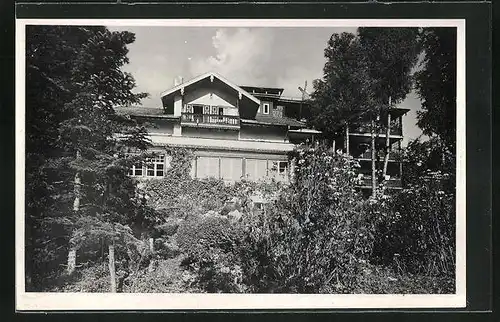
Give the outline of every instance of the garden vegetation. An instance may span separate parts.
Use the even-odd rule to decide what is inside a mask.
[[[337,293],[453,293],[455,289],[455,177],[454,120],[453,77],[435,80],[455,63],[451,45],[455,36],[438,28],[385,32],[363,28],[358,35],[333,35],[328,44],[324,79],[316,84],[312,105],[318,112],[309,122],[326,133],[322,141],[298,146],[289,156],[296,162],[289,185],[273,181],[228,183],[217,179],[192,179],[189,174],[194,151],[182,148],[164,147],[170,159],[170,167],[162,179],[139,181],[127,175],[131,165],[147,161],[152,155],[146,152],[149,144],[145,125],[117,115],[113,106],[136,104],[146,94],[134,94],[134,78],[120,69],[127,61],[127,45],[134,41],[134,35],[127,32],[111,32],[103,27],[78,27],[31,26],[27,30],[27,45],[26,232],[26,291],[104,292]],[[330,139],[347,124],[360,121],[359,115],[368,115],[370,122],[383,114],[379,106],[404,99],[414,81],[425,108],[418,116],[418,124],[430,138],[410,142],[401,155],[404,165],[404,189],[396,191],[386,189],[384,180],[377,180],[368,199],[357,189],[359,164],[349,155],[332,149]],[[399,57],[391,51],[373,50],[369,57],[361,57],[363,45],[398,39],[412,50]],[[413,76],[409,72],[420,52],[424,56],[422,69]],[[399,74],[391,78],[391,70],[383,66],[400,66]],[[452,120],[446,124],[437,124],[435,114]],[[381,70],[366,70],[367,66],[378,66]],[[395,82],[384,83],[389,77]]]

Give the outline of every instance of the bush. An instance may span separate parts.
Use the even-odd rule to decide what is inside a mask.
[[[210,292],[237,292],[242,291],[238,279],[241,274],[238,263],[237,252],[237,244],[239,241],[239,230],[229,219],[221,216],[216,215],[214,216],[192,216],[180,226],[176,239],[180,247],[186,255],[181,265],[194,274],[187,284],[192,287],[198,287]]]
[[[181,256],[166,260],[160,260],[157,266],[152,270],[147,269],[145,270],[141,270],[134,276],[129,277],[123,287],[123,292],[132,293],[160,293],[196,291],[197,290],[191,290],[186,288],[183,282],[183,271],[180,266],[182,260]]]
[[[356,278],[357,282],[356,286],[353,290],[353,293],[362,294],[439,294],[454,293],[454,281],[444,277],[432,277],[421,275],[417,275],[406,273],[403,274],[390,267],[365,263],[363,268]]]
[[[182,242],[192,255],[190,265],[195,268],[197,275],[196,283],[210,291],[239,292],[245,290],[251,292],[286,293],[349,292],[353,287],[360,266],[360,262],[367,259],[371,251],[373,240],[373,226],[370,219],[365,214],[364,202],[354,189],[356,177],[355,172],[356,163],[349,157],[334,155],[325,149],[311,150],[297,152],[298,163],[293,184],[287,188],[280,190],[273,203],[264,208],[263,213],[246,211],[241,222],[227,221],[225,225],[217,225],[217,229],[203,228],[195,224],[185,225],[194,237],[189,238],[179,229],[178,236],[186,240]],[[197,252],[193,251],[199,247],[194,245],[197,240],[210,240]],[[199,237],[203,230],[209,232],[207,237]]]
[[[367,259],[371,251],[373,240],[373,226],[364,211],[364,201],[354,188],[356,183],[355,169],[357,164],[350,156],[335,155],[323,148],[297,151],[298,165],[296,169],[294,183],[280,195],[277,201],[260,216],[248,216],[245,225],[245,239],[241,247],[242,264],[244,268],[244,281],[249,284],[254,292],[307,293],[335,292],[340,293],[349,292],[352,288],[359,270],[360,262]]]
[[[390,265],[401,272],[412,274],[421,274],[429,276],[448,276],[453,279],[455,271],[455,198],[453,194],[442,191],[439,183],[444,178],[438,177],[434,179],[429,177],[418,185],[402,191],[380,205],[377,211],[377,235],[373,258],[375,262],[386,265]]]
[[[55,292],[88,292],[92,293],[96,292],[110,292],[110,279],[108,266],[104,263],[97,264],[77,270],[73,275],[69,276],[63,273],[54,283],[52,288],[48,291]]]

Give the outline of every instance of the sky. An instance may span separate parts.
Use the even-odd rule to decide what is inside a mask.
[[[201,74],[212,71],[239,85],[277,87],[284,88],[283,96],[300,97],[299,86],[303,87],[307,80],[307,90],[312,90],[312,81],[322,77],[325,61],[324,52],[327,42],[333,33],[349,32],[356,33],[356,27],[341,28],[335,27],[271,27],[261,28],[257,27],[247,28],[232,27],[226,28],[204,27],[177,27],[155,26],[143,27],[111,26],[109,30],[126,30],[135,33],[136,41],[129,45],[129,63],[123,69],[133,75],[137,84],[137,91],[150,93],[150,97],[141,101],[144,107],[161,107],[160,93],[172,87],[175,79],[181,77],[186,81]],[[410,140],[421,136],[421,131],[416,125],[416,111],[420,109],[421,103],[415,92],[411,92],[400,105],[411,110],[403,117],[404,145]]]

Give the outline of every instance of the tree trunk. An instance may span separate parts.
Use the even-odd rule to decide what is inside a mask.
[[[114,246],[114,240],[109,246],[109,255],[108,253],[109,261],[110,281],[110,288],[112,293],[116,293],[116,278],[115,265]]]
[[[345,133],[346,139],[346,153],[348,156],[350,152],[349,149],[349,126],[347,122],[346,123]]]
[[[372,175],[372,196],[374,197],[376,194],[377,186],[376,167],[376,163],[375,142],[375,132],[374,134],[375,128],[375,124],[372,116],[371,121],[370,131],[371,143],[371,155]]]
[[[391,117],[390,113],[391,105],[391,99],[389,96],[389,105],[387,113],[387,119],[386,134],[385,153],[384,157],[383,176],[383,180],[387,179],[386,178],[389,159],[390,153],[390,141],[391,121]]]
[[[73,205],[73,211],[76,213],[80,210],[80,202],[81,180],[80,173],[81,172],[77,171],[74,178],[74,193],[75,197]],[[70,249],[68,253],[67,268],[67,272],[70,276],[73,273],[76,267],[76,247],[70,242]],[[81,151],[77,150],[76,155],[76,160],[80,159],[80,152]]]
[[[76,265],[76,248],[72,247],[71,247],[68,253],[67,266],[67,274],[70,275],[75,271]]]
[[[151,253],[154,253],[154,238],[149,238],[149,248]]]

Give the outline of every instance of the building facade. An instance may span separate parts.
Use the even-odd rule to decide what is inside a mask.
[[[402,118],[410,109],[398,107],[393,107],[380,117],[380,121],[374,132],[375,137],[376,167],[379,171],[377,178],[379,183],[383,180],[387,188],[392,189],[401,189],[403,185],[402,180],[403,163],[401,157],[401,151],[403,136],[403,123]],[[341,150],[351,155],[358,160],[360,165],[359,174],[361,181],[361,188],[368,190],[372,188],[372,163],[371,140],[370,122],[368,121],[361,125],[351,126],[345,127],[343,134],[338,136],[335,140],[335,146],[340,147]],[[382,179],[380,172],[383,168],[387,139],[387,125],[389,119],[390,121],[389,144],[389,157],[387,167],[386,177]],[[386,113],[390,113],[389,118]]]
[[[191,178],[217,178],[229,182],[234,182],[242,179],[255,180],[272,179],[283,182],[288,182],[293,172],[293,163],[288,158],[288,154],[301,142],[314,142],[322,133],[307,127],[305,121],[310,111],[301,99],[287,98],[282,96],[283,88],[239,86],[212,71],[177,85],[161,93],[162,108],[119,108],[120,112],[155,125],[149,129],[150,138],[158,157],[147,166],[134,166],[129,174],[138,177],[163,177],[169,166],[169,156],[165,153],[165,147],[180,147],[192,149],[195,155],[191,165]],[[360,164],[361,189],[371,189],[371,137],[369,125],[347,126],[345,132],[334,139],[334,150],[342,150],[357,159]],[[393,107],[390,111],[391,128],[389,136],[390,152],[385,183],[388,188],[397,189],[401,188],[402,162],[399,157],[403,135],[402,118],[409,109]],[[382,122],[377,131],[375,140],[376,148],[377,168],[382,170],[384,159],[386,140],[386,125]],[[387,115],[382,115],[381,120],[387,120]]]
[[[192,149],[195,155],[191,168],[191,177],[196,178],[216,178],[231,182],[245,178],[251,180],[273,179],[284,182],[289,182],[293,166],[288,159],[288,153],[294,149],[295,144],[307,140],[313,140],[320,132],[307,128],[303,118],[305,114],[301,100],[282,97],[283,89],[239,86],[215,73],[211,72],[179,84],[161,94],[162,108],[120,108],[118,111],[136,119],[154,124],[149,130],[150,138],[158,157],[147,166],[134,166],[131,170],[131,175],[139,177],[163,177],[169,166],[169,156],[164,152],[166,147],[182,147]]]

